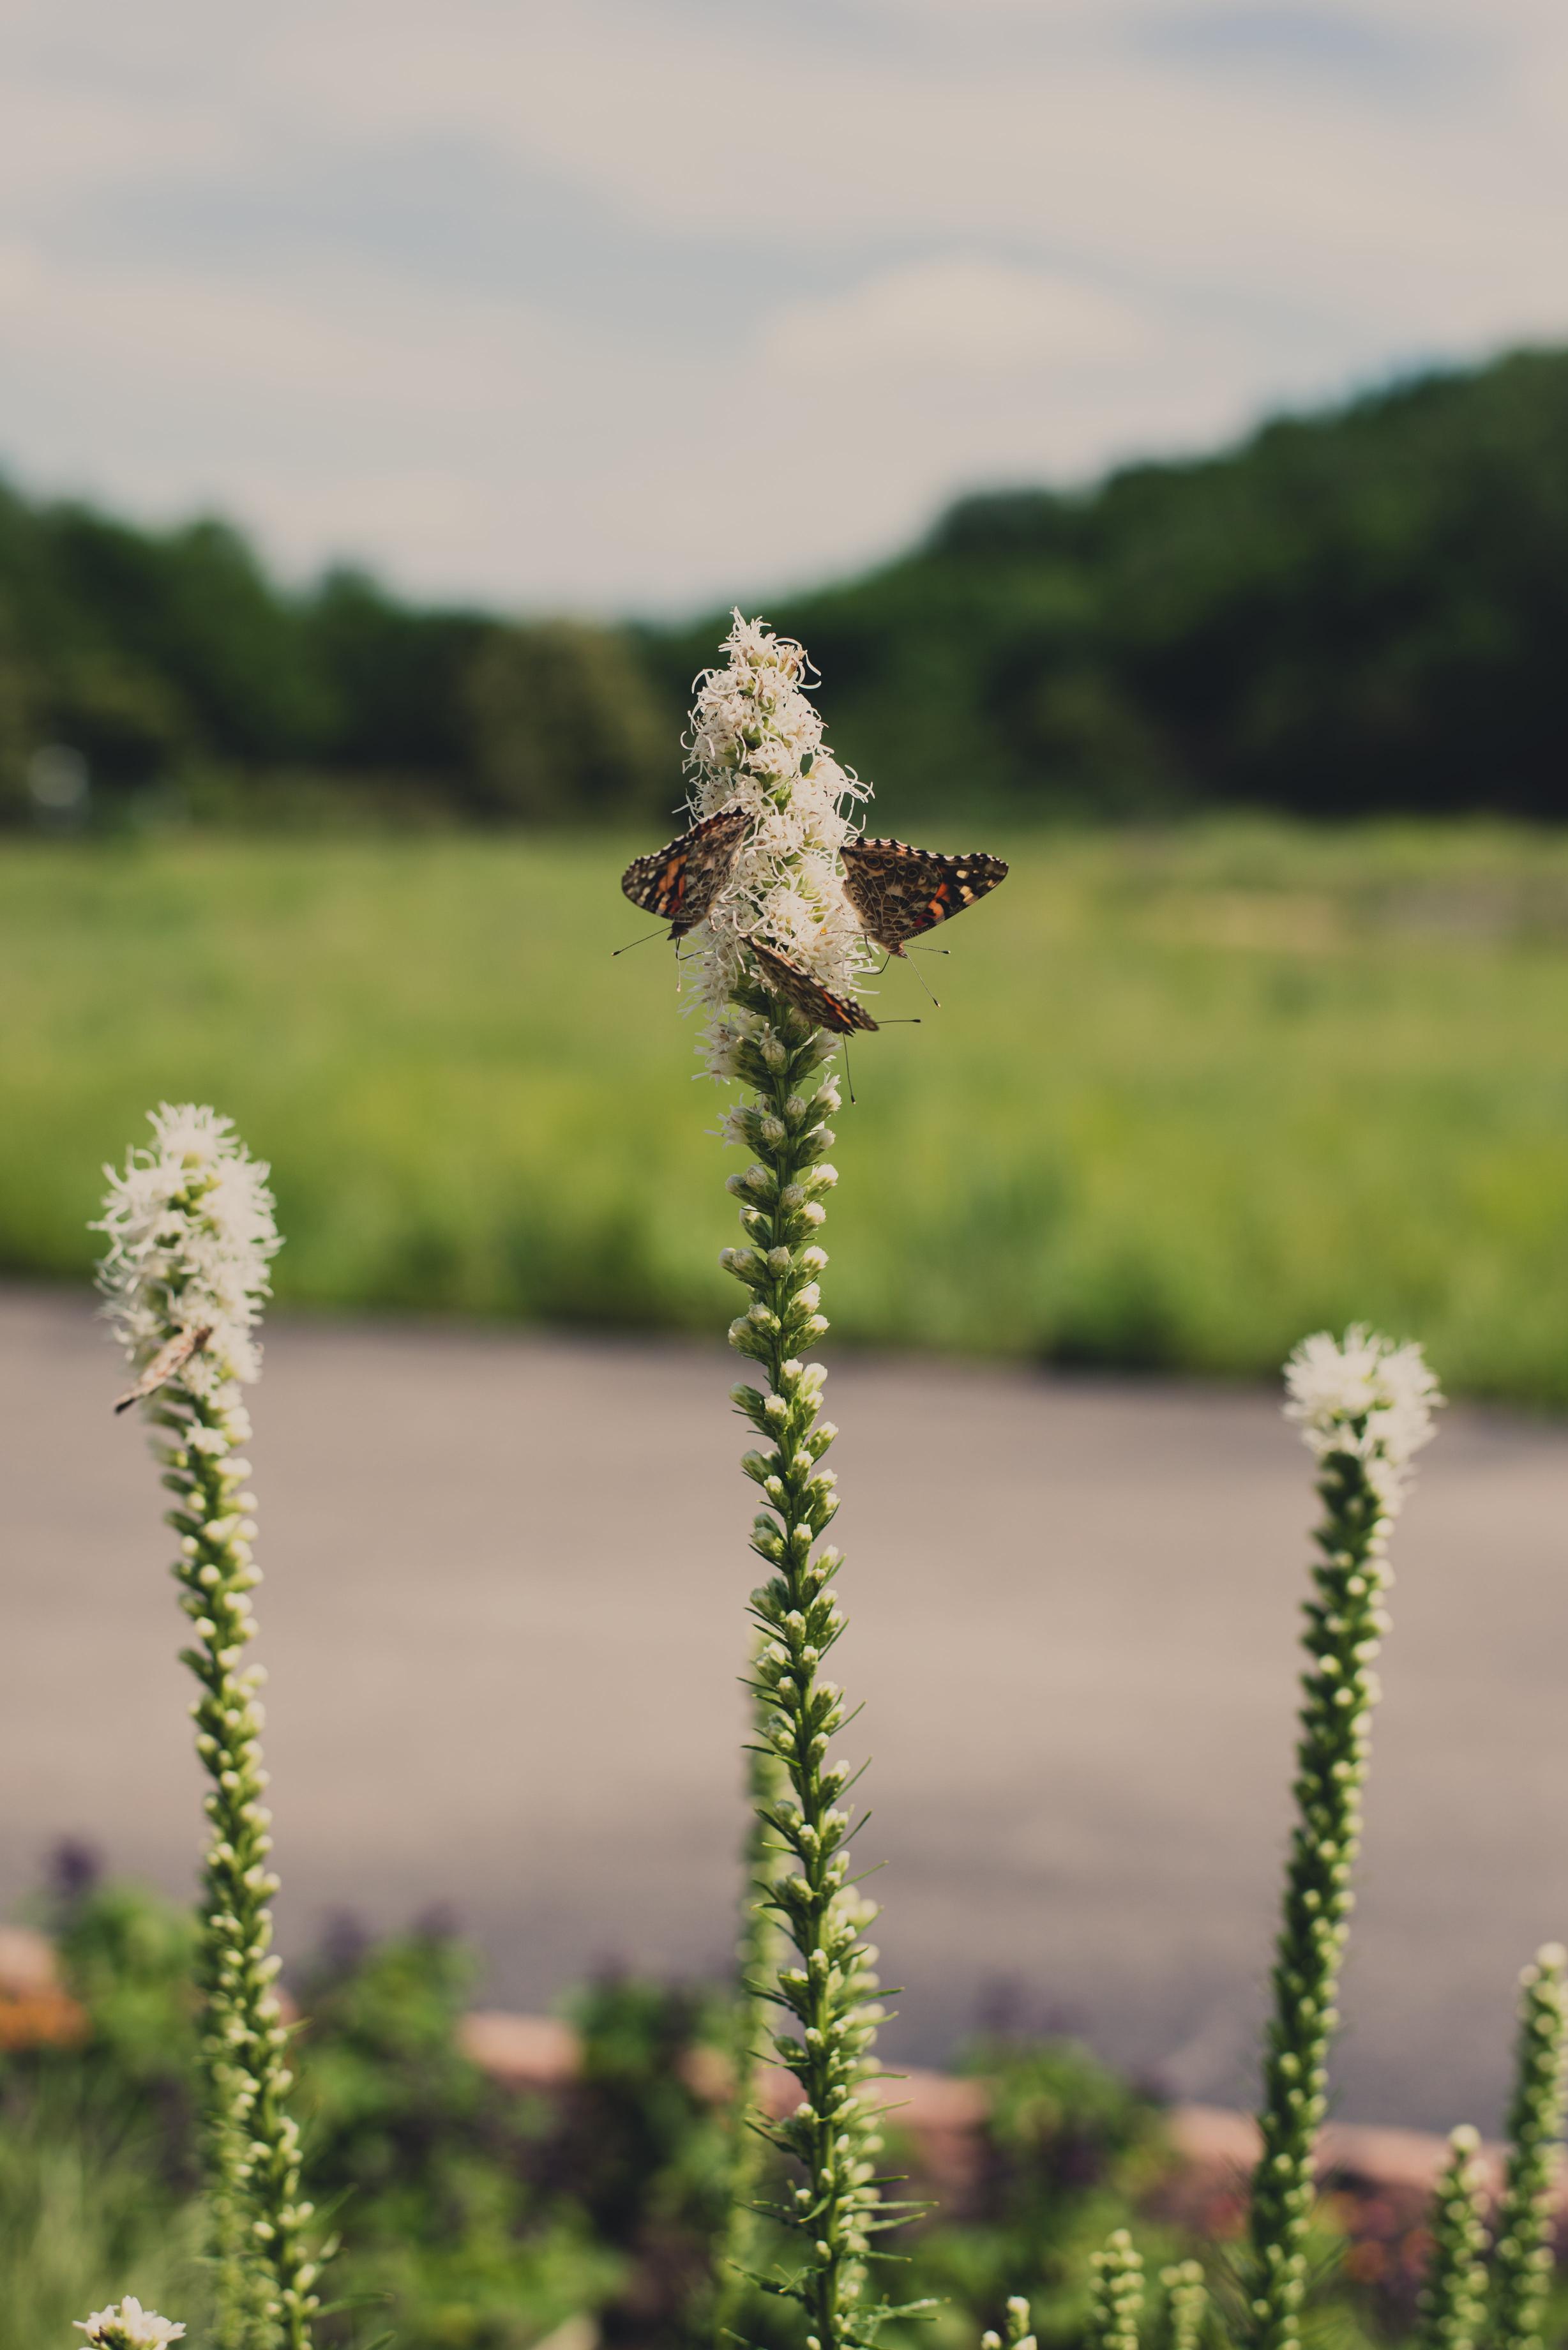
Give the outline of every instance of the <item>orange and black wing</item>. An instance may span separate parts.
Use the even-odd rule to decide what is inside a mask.
[[[749,820],[743,810],[730,809],[703,819],[659,850],[633,860],[622,877],[622,890],[635,905],[671,923],[671,938],[678,941],[702,920],[729,878]]]
[[[748,941],[767,985],[793,1003],[812,1024],[843,1034],[877,1031],[878,1024],[857,1002],[827,990],[803,965],[753,939]]]
[[[892,953],[902,954],[905,941],[919,936],[976,902],[999,885],[1010,870],[1004,860],[981,853],[948,857],[889,838],[864,838],[846,845],[841,851],[846,891],[867,935]]]

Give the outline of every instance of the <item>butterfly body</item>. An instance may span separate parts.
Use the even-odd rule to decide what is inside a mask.
[[[766,984],[776,993],[783,995],[813,1024],[843,1035],[877,1030],[879,1024],[854,999],[836,994],[821,984],[804,965],[752,938],[748,942]]]
[[[702,920],[730,878],[749,819],[743,810],[727,809],[702,819],[660,849],[632,860],[622,878],[622,890],[635,905],[671,923],[670,940],[677,942]]]
[[[904,956],[906,943],[969,907],[999,885],[1010,870],[1005,861],[981,852],[953,857],[928,851],[892,838],[863,838],[845,844],[841,851],[846,892],[867,936],[891,954]]]

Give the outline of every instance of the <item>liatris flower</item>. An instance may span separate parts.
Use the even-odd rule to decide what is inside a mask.
[[[808,664],[802,647],[737,614],[723,648],[727,660],[700,679],[687,741],[692,807],[700,817],[733,806],[752,818],[727,881],[691,938],[701,961],[701,991],[712,1015],[706,1045],[713,1075],[729,1076],[733,1033],[726,1010],[746,967],[744,941],[752,932],[803,966],[836,995],[851,996],[861,974],[872,967],[869,945],[845,889],[836,854],[850,832],[846,806],[868,795],[868,788],[839,764],[824,742],[822,719],[805,691]]]
[[[1093,2350],[1138,2350],[1138,2319],[1143,2304],[1143,2263],[1127,2229],[1115,2230],[1103,2249],[1093,2255],[1090,2312],[1085,2338]]]
[[[1294,1792],[1297,1803],[1272,1977],[1273,2012],[1267,2036],[1261,2129],[1263,2150],[1251,2184],[1248,2314],[1257,2350],[1296,2350],[1306,2275],[1305,2246],[1314,2195],[1313,2152],[1326,2105],[1326,2053],[1337,2016],[1334,2002],[1348,1924],[1376,1680],[1372,1666],[1388,1621],[1382,1608],[1388,1534],[1407,1486],[1413,1455],[1429,1439],[1431,1409],[1442,1399],[1420,1353],[1353,1325],[1341,1343],[1323,1332],[1304,1341],[1286,1364],[1287,1416],[1296,1421],[1319,1466],[1318,1492],[1324,1507],[1303,1638],[1310,1667],[1303,1679]]]
[[[1520,2020],[1513,2087],[1508,2120],[1509,2153],[1492,2258],[1492,2283],[1487,2338],[1492,2350],[1540,2350],[1540,2329],[1552,2272],[1551,2229],[1555,2142],[1562,2129],[1565,2064],[1568,2061],[1568,1956],[1561,1945],[1548,1944],[1521,1976]]]
[[[1368,1482],[1390,1518],[1397,1512],[1408,1482],[1414,1455],[1431,1440],[1433,1410],[1443,1403],[1437,1380],[1416,1343],[1397,1345],[1363,1325],[1351,1325],[1340,1341],[1325,1330],[1303,1340],[1287,1362],[1285,1416],[1301,1426],[1304,1442],[1320,1461],[1338,1453],[1362,1461]]]
[[[185,2335],[185,2325],[167,2320],[150,2310],[144,2310],[137,2298],[127,2295],[120,2303],[90,2314],[88,2320],[77,2322],[76,2330],[83,2331],[88,2344],[99,2345],[99,2350],[155,2350]]]
[[[207,2162],[218,2251],[219,2342],[228,2350],[249,2350],[257,2318],[293,2350],[307,2350],[317,2268],[304,2238],[312,2207],[301,2199],[298,2129],[286,2109],[288,2033],[273,1985],[271,1835],[260,1743],[262,1669],[240,1662],[255,1628],[250,1594],[262,1579],[253,1557],[254,1497],[242,1449],[252,1433],[241,1390],[260,1370],[254,1333],[278,1241],[265,1166],[251,1159],[226,1120],[206,1107],[161,1106],[151,1117],[153,1144],[130,1153],[123,1174],[111,1171],[102,1229],[110,1242],[99,1275],[110,1320],[141,1377],[132,1393],[161,1436],[156,1449],[176,1503],[168,1519],[181,1539],[174,1571],[195,1644],[181,1652],[197,1682],[195,1747],[212,1784],[204,1804],[212,1827],[203,1872],[201,1969]]]
[[[1450,2133],[1449,2158],[1434,2191],[1430,2222],[1431,2251],[1419,2302],[1418,2350],[1473,2350],[1483,2318],[1486,2293],[1484,2189],[1477,2158],[1480,2141],[1474,2128],[1464,2125]]]
[[[139,1372],[180,1341],[200,1334],[201,1344],[182,1365],[179,1385],[188,1396],[205,1399],[257,1377],[260,1353],[252,1336],[268,1290],[267,1265],[279,1246],[265,1166],[254,1161],[233,1137],[232,1121],[205,1107],[163,1105],[150,1116],[155,1142],[130,1152],[123,1174],[106,1167],[109,1189],[99,1229],[110,1243],[98,1273],[108,1316]]]

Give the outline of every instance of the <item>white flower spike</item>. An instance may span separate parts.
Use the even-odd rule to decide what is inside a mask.
[[[162,1105],[151,1115],[152,1143],[130,1153],[123,1174],[112,1171],[101,1230],[109,1242],[99,1275],[109,1317],[140,1373],[126,1401],[161,1396],[154,1452],[179,1503],[169,1519],[180,1536],[173,1571],[196,1648],[182,1650],[199,1685],[192,1707],[197,1752],[210,1783],[201,1914],[204,2000],[201,2041],[208,2193],[218,2294],[217,2332],[225,2341],[245,2333],[258,2294],[282,2316],[277,2337],[286,2350],[310,2350],[318,2266],[306,2232],[312,2207],[300,2194],[299,2131],[286,2106],[288,2031],[275,1986],[271,1901],[277,1891],[261,1745],[260,1669],[242,1661],[257,1627],[250,1594],[260,1584],[250,1464],[239,1449],[251,1432],[241,1388],[260,1373],[256,1329],[278,1241],[265,1166],[252,1159],[229,1121],[207,1107]],[[184,2331],[128,2298],[80,2328],[101,2350],[141,2350],[182,2337]]]
[[[1445,1399],[1417,1343],[1398,1344],[1362,1325],[1351,1325],[1340,1341],[1324,1330],[1303,1339],[1286,1362],[1284,1415],[1300,1426],[1304,1442],[1319,1461],[1337,1452],[1359,1458],[1386,1515],[1397,1512],[1407,1489],[1414,1455],[1431,1439],[1433,1412]]]
[[[163,1355],[187,1392],[213,1401],[226,1387],[256,1378],[260,1355],[253,1333],[268,1290],[267,1265],[280,1245],[265,1163],[254,1161],[233,1133],[232,1121],[205,1107],[163,1105],[151,1114],[152,1144],[130,1150],[123,1173],[106,1168],[109,1189],[99,1229],[110,1242],[98,1274],[107,1315],[133,1365],[145,1375]]]
[[[753,931],[834,993],[850,998],[873,962],[862,927],[845,890],[836,854],[851,830],[846,807],[870,793],[824,743],[822,718],[805,691],[809,665],[802,646],[737,613],[723,648],[726,662],[701,676],[691,718],[687,761],[694,814],[704,817],[733,806],[753,819],[730,877],[691,940],[701,959],[701,993],[714,1017],[705,1041],[710,1068],[719,1077],[729,1076],[734,1015],[724,1011],[743,966],[742,942]]]
[[[171,2322],[151,2310],[144,2310],[137,2297],[127,2295],[120,2303],[90,2314],[87,2321],[77,2321],[76,2329],[83,2332],[90,2345],[101,2345],[101,2350],[161,2350],[161,2346],[185,2336],[184,2324]]]

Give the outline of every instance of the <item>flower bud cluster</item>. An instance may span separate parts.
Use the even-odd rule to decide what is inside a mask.
[[[1339,1347],[1324,1336],[1304,1342],[1287,1364],[1288,1414],[1301,1421],[1319,1468],[1317,1489],[1324,1506],[1303,1637],[1308,1669],[1303,1674],[1293,1824],[1272,1976],[1273,2009],[1266,2037],[1260,2161],[1251,2184],[1249,2317],[1255,2350],[1297,2350],[1307,2278],[1307,2237],[1314,2193],[1313,2149],[1326,2110],[1328,2046],[1338,2019],[1334,2000],[1349,1926],[1374,1707],[1381,1691],[1374,1667],[1388,1621],[1381,1601],[1391,1579],[1386,1555],[1393,1513],[1407,1481],[1410,1455],[1423,1440],[1436,1387],[1419,1355],[1356,1328]]]
[[[1168,2350],[1199,2350],[1202,2340],[1209,2299],[1203,2267],[1195,2258],[1168,2265],[1160,2271],[1160,2282],[1166,2295],[1167,2323],[1165,2331]]]
[[[1086,2338],[1091,2350],[1138,2350],[1137,2321],[1143,2305],[1143,2264],[1127,2230],[1120,2228],[1113,2232],[1103,2248],[1093,2256],[1090,2312]]]
[[[1465,2125],[1449,2135],[1449,2156],[1434,2191],[1429,2227],[1431,2249],[1419,2301],[1419,2338],[1423,2350],[1474,2350],[1484,2318],[1486,2293],[1484,2185],[1478,2158],[1480,2139],[1474,2128]]]
[[[1023,2296],[1012,2296],[1007,2301],[1004,2334],[988,2330],[981,2334],[981,2350],[1037,2350],[1035,2337],[1031,2330],[1031,2304]]]
[[[1491,2303],[1487,2335],[1494,2350],[1541,2350],[1542,2326],[1553,2271],[1552,2235],[1555,2145],[1563,2125],[1565,2062],[1568,2058],[1568,1956],[1560,1944],[1548,1944],[1521,1975],[1514,2080],[1508,2118],[1509,2153],[1493,2248]]]
[[[773,1982],[760,1987],[787,2019],[769,2035],[774,2056],[800,2085],[794,2111],[763,2128],[774,2144],[800,2163],[804,2182],[773,2214],[793,2233],[798,2262],[783,2292],[799,2303],[820,2350],[854,2350],[872,2338],[878,2314],[867,2302],[865,2262],[873,2232],[891,2222],[875,2182],[878,2107],[866,2095],[878,2070],[872,2050],[878,2021],[877,1953],[864,1935],[876,1913],[850,1882],[849,1846],[856,1821],[844,1802],[851,1769],[830,1750],[848,1717],[843,1692],[823,1669],[846,1622],[834,1589],[842,1559],[836,1548],[816,1546],[838,1507],[834,1478],[821,1464],[837,1431],[820,1416],[825,1371],[805,1351],[826,1328],[816,1280],[827,1259],[815,1238],[836,1173],[815,1155],[832,1139],[823,1123],[831,1091],[821,1077],[822,1038],[799,1014],[756,991],[741,997],[748,1020],[738,1066],[757,1098],[740,1117],[737,1134],[757,1160],[729,1185],[739,1201],[745,1243],[722,1259],[751,1300],[731,1328],[732,1344],[767,1373],[768,1388],[741,1384],[732,1396],[758,1439],[742,1462],[763,1503],[753,1527],[753,1547],[770,1572],[751,1600],[759,1639],[753,1670],[759,1749],[774,1763],[773,1792],[758,1803],[774,1864],[753,1889],[779,1921],[788,1950]]]

